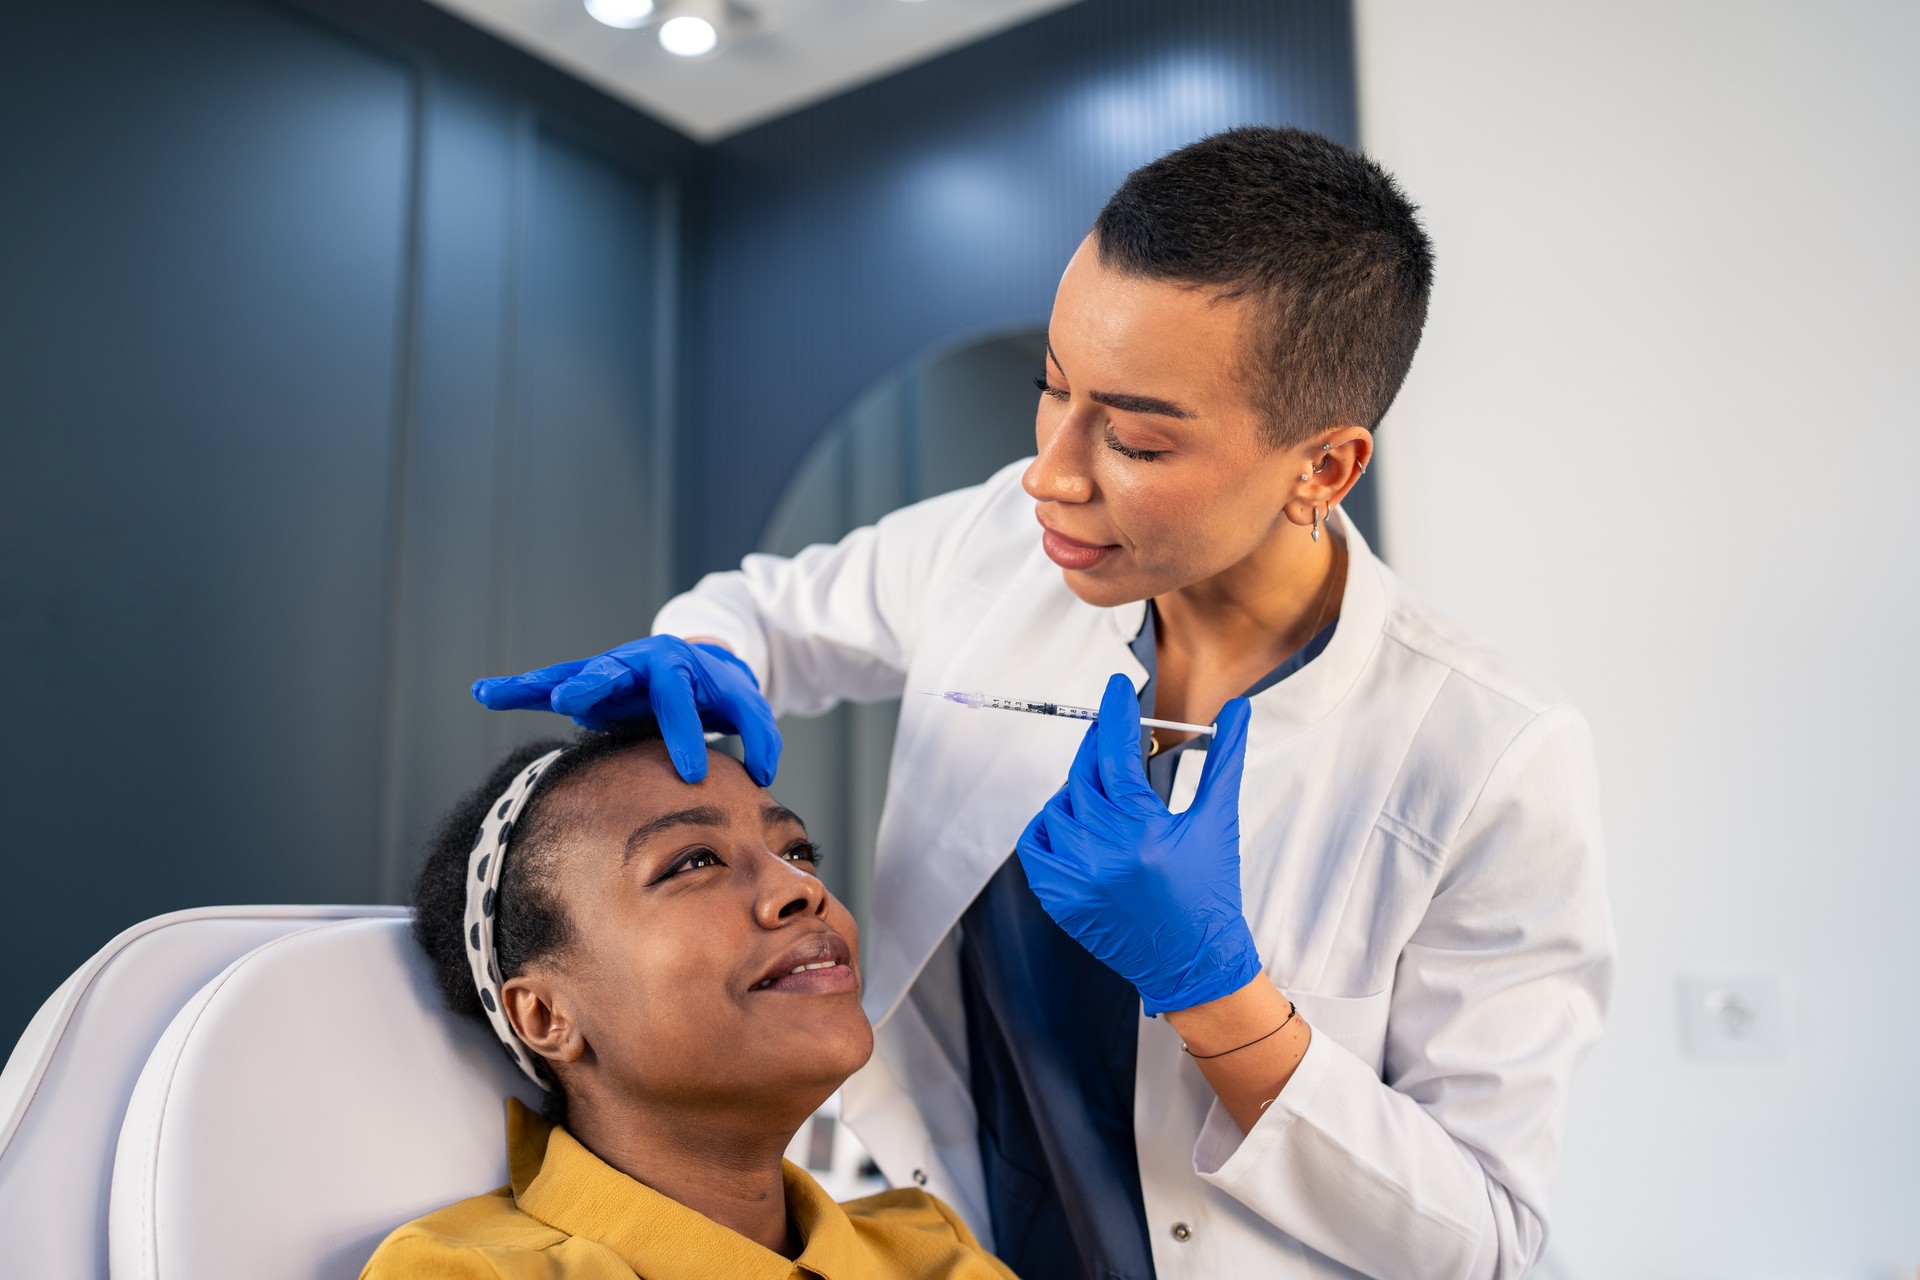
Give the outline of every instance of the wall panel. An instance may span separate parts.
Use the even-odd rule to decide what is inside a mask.
[[[212,901],[323,901],[366,896],[375,866],[390,465],[400,373],[414,81],[406,63],[281,10],[227,0],[13,10],[0,54],[0,117],[10,203],[0,250],[4,533],[0,660],[12,675],[0,769],[8,825],[7,900],[21,905],[0,945],[14,981],[0,997],[0,1028],[15,1029],[64,973],[119,927],[159,910]]]
[[[0,806],[9,816],[8,901],[30,904],[0,942],[0,958],[17,980],[0,999],[0,1035],[12,1031],[73,966],[120,927],[170,908],[230,901],[372,901],[402,893],[430,822],[512,737],[565,728],[557,719],[487,716],[465,693],[474,676],[634,630],[662,595],[666,487],[652,458],[672,352],[659,328],[667,202],[690,172],[692,145],[624,107],[608,113],[495,49],[480,75],[407,38],[435,28],[423,5],[285,5],[263,0],[102,0],[85,8],[9,6],[0,19],[0,281],[0,668],[15,674],[0,765]],[[625,555],[612,603],[552,566],[591,563],[614,546]]]

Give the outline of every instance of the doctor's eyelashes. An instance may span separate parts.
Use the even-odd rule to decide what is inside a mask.
[[[1119,440],[1110,423],[1105,430],[1104,441],[1108,448],[1128,459],[1141,462],[1151,462],[1164,455],[1165,450],[1143,450],[1130,447]]]
[[[1165,454],[1167,450],[1145,450],[1131,447],[1119,439],[1110,422],[1104,429],[1104,442],[1108,448],[1124,457],[1137,462],[1152,462]],[[1064,403],[1071,397],[1066,389],[1055,386],[1043,375],[1033,378],[1034,386],[1044,395]]]

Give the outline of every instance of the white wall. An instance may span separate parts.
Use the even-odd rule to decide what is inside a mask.
[[[1593,721],[1599,743],[1622,966],[1608,1034],[1575,1083],[1550,1256],[1571,1277],[1913,1277],[1920,1268],[1920,555],[1920,4],[1909,0],[1568,0],[1359,0],[1363,138],[1425,208],[1440,260],[1434,313],[1411,379],[1381,436],[1382,522],[1388,557],[1425,595],[1553,678]],[[1786,1055],[1774,1063],[1701,1061],[1680,1047],[1678,977],[1754,974],[1777,976],[1785,994]]]

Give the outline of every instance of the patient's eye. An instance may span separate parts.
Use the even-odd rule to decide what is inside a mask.
[[[683,872],[725,865],[717,854],[713,850],[703,847],[696,847],[685,851],[671,862],[664,871],[649,884],[659,884]]]
[[[804,862],[817,867],[824,857],[818,846],[809,841],[802,840],[794,843],[785,850],[782,856],[791,861]]]

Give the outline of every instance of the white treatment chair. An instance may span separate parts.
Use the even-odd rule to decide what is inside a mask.
[[[535,1102],[540,1091],[521,1076],[485,1028],[447,1013],[403,917],[345,921],[275,939],[236,959],[178,1012],[154,1049],[133,1091],[120,1130],[107,1223],[113,1280],[200,1280],[210,1277],[354,1278],[381,1238],[408,1219],[505,1183],[504,1099],[510,1093]]]
[[[113,1159],[126,1103],[157,1041],[178,1010],[234,959],[279,936],[351,917],[401,914],[398,908],[339,906],[238,906],[204,908],[163,915],[127,929],[96,953],[47,1000],[29,1024],[0,1073],[0,1274],[106,1279],[108,1199]]]

